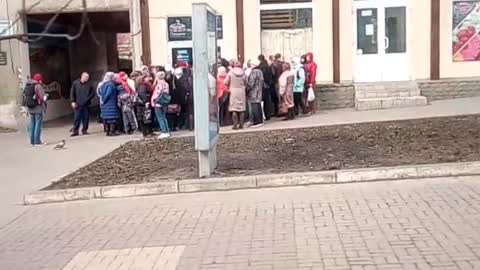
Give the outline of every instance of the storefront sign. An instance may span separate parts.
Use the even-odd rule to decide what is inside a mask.
[[[192,48],[173,48],[172,51],[172,61],[173,61],[172,65],[175,66],[177,63],[181,62],[188,63],[191,67],[193,64],[193,53]]]
[[[453,42],[452,46],[453,62],[480,61],[480,1],[453,1],[453,25],[452,38]]]
[[[187,41],[192,40],[192,18],[189,16],[184,16],[180,17],[168,17],[168,25],[169,41]],[[217,39],[223,39],[223,16],[216,16],[217,24],[216,29],[217,33]]]
[[[185,41],[192,40],[192,18],[189,16],[184,16],[182,17],[169,17],[168,20],[168,29],[169,41]]]
[[[7,53],[5,52],[0,52],[0,65],[4,66],[7,65]]]

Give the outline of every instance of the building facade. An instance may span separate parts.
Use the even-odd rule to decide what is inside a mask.
[[[192,0],[170,1],[124,0],[120,1],[88,0],[90,12],[127,11],[133,60],[132,68],[138,68],[141,64],[154,65],[173,64],[178,61],[193,62],[191,4],[195,2],[206,2],[218,12],[217,24],[218,52],[225,59],[256,60],[259,54],[270,55],[281,53],[285,61],[309,52],[313,53],[318,66],[319,106],[326,109],[355,106],[360,96],[357,85],[397,82],[407,82],[415,89],[410,92],[425,96],[431,100],[469,96],[480,94],[480,0]],[[0,124],[13,123],[14,118],[12,113],[18,106],[18,69],[23,79],[32,71],[32,46],[14,40],[0,42],[0,61],[5,54],[8,63],[0,67]],[[34,0],[26,0],[26,7],[21,6],[21,1],[7,0],[10,5],[7,9],[0,0],[0,31],[19,14],[30,15],[51,13],[63,6],[62,1],[42,1],[40,5],[34,6]],[[12,31],[16,33],[24,31],[29,18],[24,18]],[[117,68],[107,58],[97,71]],[[80,1],[74,1],[75,5],[64,12],[81,12]],[[100,24],[107,33],[124,31]],[[106,46],[105,53],[109,52],[113,46]],[[66,114],[69,109],[61,108]],[[31,10],[21,11],[33,6]]]

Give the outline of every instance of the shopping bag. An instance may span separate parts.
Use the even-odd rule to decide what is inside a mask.
[[[316,97],[315,98],[315,94],[314,91],[312,87],[310,87],[309,86],[308,91],[307,101],[310,102],[314,101]]]

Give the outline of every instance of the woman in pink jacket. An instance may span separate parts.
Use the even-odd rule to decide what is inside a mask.
[[[166,108],[170,99],[169,86],[165,79],[165,72],[161,71],[156,74],[156,85],[152,97],[151,102],[152,106],[155,110],[155,114],[160,127],[160,132],[159,139],[165,139],[170,137],[170,133],[166,116]],[[161,100],[168,100],[165,105]]]

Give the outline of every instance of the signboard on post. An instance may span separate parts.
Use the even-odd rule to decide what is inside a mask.
[[[195,138],[196,149],[199,153],[198,157],[199,167],[199,177],[209,177],[217,166],[216,149],[219,131],[218,102],[216,87],[217,38],[217,16],[216,11],[204,3],[195,3],[192,5],[193,13],[193,73],[194,82]]]

